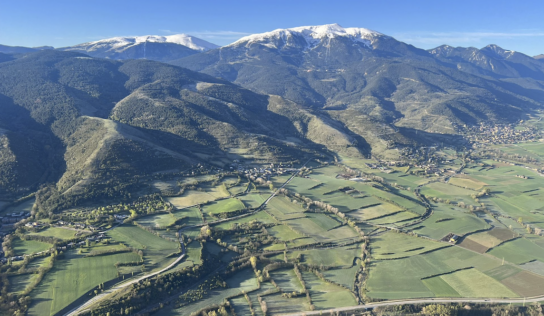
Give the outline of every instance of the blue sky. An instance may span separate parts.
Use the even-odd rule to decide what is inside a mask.
[[[279,28],[337,23],[345,27],[363,27],[375,30],[422,48],[431,48],[444,44],[455,46],[472,46],[480,48],[488,44],[494,44],[531,55],[544,54],[544,0],[512,1],[490,0],[431,1],[413,0],[393,1],[383,0],[363,1],[318,0],[308,1],[299,0],[249,1],[228,0],[218,1],[195,0],[191,1],[91,0],[62,0],[34,1],[18,0],[14,1],[2,1],[0,13],[0,44],[16,46],[34,46],[49,45],[60,47],[116,36],[147,35],[166,35],[180,33],[190,34],[220,45],[226,45],[245,35],[264,32]]]

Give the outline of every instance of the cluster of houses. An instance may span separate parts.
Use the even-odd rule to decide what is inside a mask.
[[[504,144],[513,143],[532,140],[541,138],[542,134],[539,130],[527,128],[525,129],[516,129],[516,125],[512,124],[505,125],[481,125],[478,127],[473,127],[468,135],[468,139],[474,142],[492,144]]]
[[[13,224],[18,222],[31,216],[30,212],[26,212],[22,211],[23,212],[16,212],[8,214],[2,217],[0,217],[0,220],[2,224]]]
[[[29,222],[25,224],[25,227],[31,228],[38,229],[44,226],[42,223],[38,222]]]
[[[129,217],[129,215],[123,214],[124,215],[115,214],[114,217],[117,222],[122,222]]]
[[[88,229],[92,231],[97,231],[95,230],[99,229],[91,225],[87,225],[83,223],[79,223],[69,222],[60,220],[55,223],[58,226],[63,226],[72,227],[78,229]]]

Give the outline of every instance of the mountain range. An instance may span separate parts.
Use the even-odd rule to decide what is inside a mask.
[[[38,190],[39,210],[47,212],[99,198],[126,197],[145,188],[145,180],[165,173],[182,172],[200,164],[224,168],[235,159],[263,162],[299,160],[308,155],[325,155],[341,157],[397,157],[399,148],[440,143],[455,146],[467,146],[462,136],[465,127],[478,124],[514,122],[542,109],[544,98],[544,63],[539,59],[492,45],[480,49],[444,46],[429,50],[420,49],[378,32],[362,28],[346,28],[333,24],[277,30],[248,36],[222,48],[189,35],[124,37],[103,40],[57,49],[0,46],[0,197],[11,198]]]

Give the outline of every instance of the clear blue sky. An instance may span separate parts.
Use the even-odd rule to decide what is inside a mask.
[[[185,33],[199,37],[219,45],[226,45],[247,34],[264,32],[279,28],[337,23],[345,27],[363,27],[375,30],[422,48],[431,48],[443,44],[480,47],[493,43],[505,48],[533,55],[544,53],[544,0],[505,1],[499,0],[444,1],[400,0],[396,1],[380,0],[367,1],[363,0],[342,1],[268,0],[239,1],[235,0],[208,1],[202,0],[183,1],[141,0],[85,0],[22,0],[0,1],[0,44],[16,46],[35,46],[48,45],[60,47],[116,36],[147,35],[162,35]]]

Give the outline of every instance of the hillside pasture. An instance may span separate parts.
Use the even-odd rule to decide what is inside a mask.
[[[35,253],[44,251],[50,249],[53,245],[51,244],[33,240],[27,240],[15,239],[12,243],[12,248],[15,255],[29,255]]]

